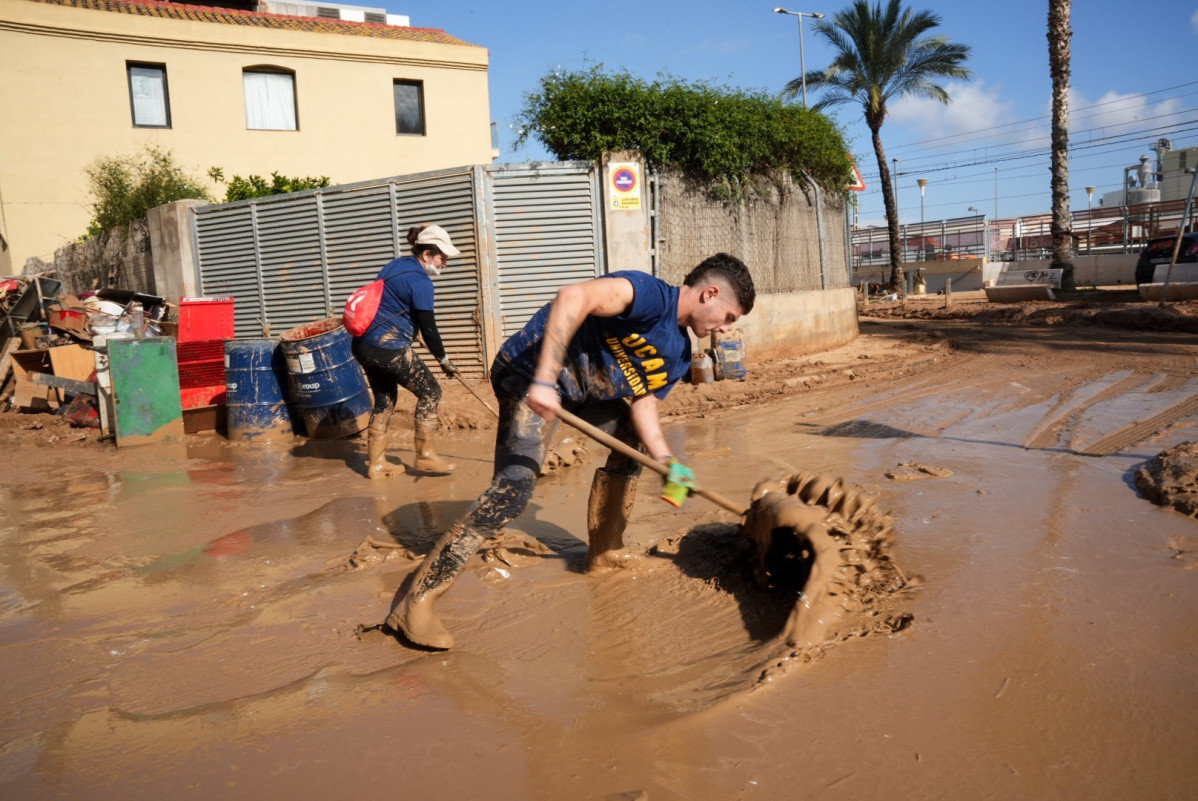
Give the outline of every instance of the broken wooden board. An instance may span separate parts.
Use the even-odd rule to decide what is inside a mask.
[[[31,383],[63,390],[70,392],[97,395],[96,384],[92,382],[82,381],[45,373],[30,373],[27,378]]]

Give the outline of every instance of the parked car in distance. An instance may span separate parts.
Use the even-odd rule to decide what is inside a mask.
[[[1144,283],[1153,283],[1156,266],[1170,263],[1176,235],[1151,239],[1140,253],[1135,269],[1135,280],[1137,285]],[[1198,262],[1198,232],[1184,233],[1178,252],[1177,264]]]

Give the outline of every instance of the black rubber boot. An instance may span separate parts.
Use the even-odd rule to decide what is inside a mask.
[[[624,548],[623,537],[636,495],[637,477],[609,473],[605,468],[598,468],[595,472],[587,504],[588,546],[585,569],[592,570],[626,565],[632,558]]]
[[[458,521],[446,531],[427,556],[414,577],[405,597],[387,618],[386,624],[393,629],[401,632],[413,643],[430,648],[447,650],[453,647],[453,637],[445,628],[433,610],[433,601],[447,590],[486,538],[485,534]]]

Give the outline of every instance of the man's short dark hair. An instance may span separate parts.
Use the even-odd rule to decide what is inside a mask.
[[[732,289],[744,314],[748,314],[752,309],[755,299],[755,290],[752,278],[746,265],[739,259],[727,253],[719,253],[706,259],[688,273],[684,280],[684,284],[689,287],[694,287],[715,276],[723,278]]]

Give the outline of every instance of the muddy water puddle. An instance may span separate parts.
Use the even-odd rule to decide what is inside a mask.
[[[539,486],[532,508],[475,560],[438,606],[459,645],[449,653],[414,652],[386,634],[357,628],[381,621],[416,560],[489,481],[487,432],[454,434],[444,449],[461,467],[446,480],[399,478],[378,487],[362,477],[360,446],[343,443],[254,450],[207,439],[182,450],[86,451],[69,465],[43,465],[0,479],[0,667],[6,678],[0,713],[0,787],[7,797],[159,797],[176,792],[220,797],[561,799],[1191,797],[1196,793],[1198,577],[1171,546],[1194,537],[1193,520],[1139,499],[1129,477],[1145,456],[1196,435],[1195,417],[1184,410],[1155,432],[1138,431],[1137,422],[1183,406],[1188,385],[1130,381],[1111,370],[1080,377],[1062,392],[1060,376],[1009,370],[925,380],[866,399],[817,407],[800,398],[668,427],[667,434],[709,488],[746,503],[757,480],[804,470],[829,472],[866,489],[896,518],[896,563],[925,582],[904,604],[914,622],[898,634],[870,633],[799,653],[778,640],[794,602],[760,590],[753,580],[752,552],[727,513],[695,498],[679,513],[657,500],[646,477],[628,538],[646,553],[638,570],[582,574],[589,467],[559,469]],[[1129,442],[1107,456],[1082,456],[1070,446],[1130,431]],[[886,476],[905,464],[916,477],[900,481]]]

